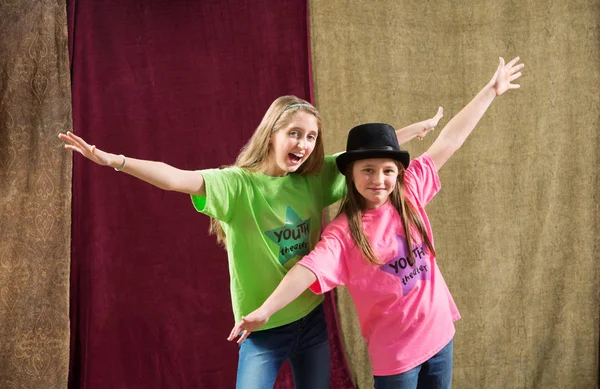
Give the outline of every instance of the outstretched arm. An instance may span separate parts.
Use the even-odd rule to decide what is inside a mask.
[[[260,307],[248,315],[242,318],[240,322],[235,325],[227,339],[232,342],[236,337],[242,333],[237,343],[240,343],[246,339],[251,332],[266,324],[269,319],[273,314],[286,306],[299,296],[317,280],[316,276],[312,271],[301,265],[296,264],[286,275],[276,289]]]
[[[403,128],[396,131],[398,141],[401,146],[416,137],[417,137],[421,140],[431,131],[435,129],[439,121],[443,116],[443,108],[439,107],[437,112],[435,116],[429,119],[419,122],[415,123]]]
[[[88,143],[80,137],[68,131],[66,134],[59,134],[59,138],[65,142],[65,148],[79,153],[90,160],[100,165],[113,167],[140,179],[161,189],[197,195],[205,195],[205,190],[203,177],[198,172],[178,169],[164,163],[130,158],[105,152]]]
[[[427,152],[433,160],[438,171],[447,161],[462,145],[486,111],[496,97],[501,95],[509,89],[519,88],[520,85],[510,83],[521,76],[521,72],[517,72],[524,67],[524,64],[517,64],[519,57],[516,57],[507,64],[504,63],[504,59],[499,57],[500,63],[495,73],[489,83],[454,117],[453,117],[443,129],[438,137]]]

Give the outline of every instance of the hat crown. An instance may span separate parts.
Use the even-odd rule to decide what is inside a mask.
[[[382,123],[365,123],[357,126],[351,129],[348,135],[346,151],[348,152],[362,150],[379,150],[400,151],[400,148],[394,128],[388,124]]]
[[[405,169],[409,166],[410,156],[407,151],[400,148],[394,128],[388,124],[380,123],[368,123],[359,125],[351,129],[348,135],[346,152],[339,155],[336,159],[336,163],[340,172],[345,175],[349,164],[355,161],[359,160],[375,158],[388,158],[401,162]]]

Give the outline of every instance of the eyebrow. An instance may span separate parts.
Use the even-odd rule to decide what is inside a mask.
[[[381,167],[385,169],[389,168],[393,168],[396,167],[396,164],[390,164],[392,163],[381,166]],[[362,165],[362,168],[372,168],[376,166],[380,166],[381,165],[369,164],[365,164],[367,165]]]

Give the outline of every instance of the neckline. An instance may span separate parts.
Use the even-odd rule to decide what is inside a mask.
[[[388,199],[384,204],[379,207],[374,209],[366,210],[363,214],[363,216],[367,216],[371,217],[378,216],[384,213],[388,210],[389,207],[392,207],[391,202],[388,197]]]

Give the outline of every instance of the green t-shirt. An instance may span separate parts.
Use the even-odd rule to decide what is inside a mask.
[[[206,197],[191,195],[195,209],[220,221],[226,234],[232,304],[236,322],[259,307],[273,292],[285,275],[300,258],[309,253],[319,240],[321,230],[323,209],[342,198],[345,190],[344,176],[339,173],[335,163],[335,156],[327,156],[320,172],[310,175],[289,174],[282,177],[272,177],[259,172],[252,172],[236,167],[200,171],[205,181]],[[287,324],[302,318],[322,302],[323,298],[307,290],[290,304],[273,315],[261,331]]]

